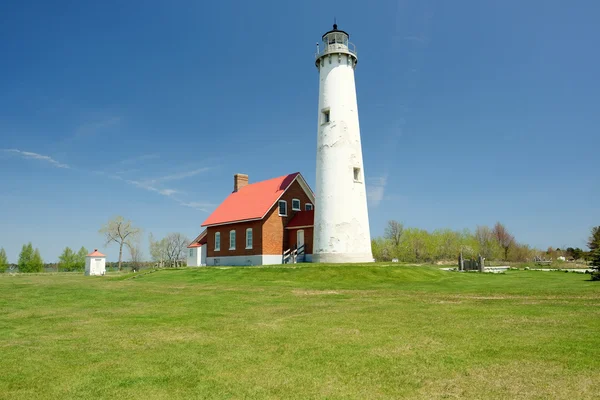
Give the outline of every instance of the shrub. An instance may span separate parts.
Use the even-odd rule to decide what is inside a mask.
[[[0,248],[0,273],[5,272],[8,268],[8,262],[5,250],[3,249],[5,248]]]

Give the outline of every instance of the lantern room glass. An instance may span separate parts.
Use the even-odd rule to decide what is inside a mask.
[[[349,36],[344,33],[340,32],[331,32],[326,35],[323,40],[323,44],[326,45],[338,44],[342,44],[347,47],[348,45],[348,37]]]

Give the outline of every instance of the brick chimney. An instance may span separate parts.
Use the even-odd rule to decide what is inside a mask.
[[[236,192],[248,184],[249,179],[247,174],[235,174],[234,177],[234,190],[232,191]]]

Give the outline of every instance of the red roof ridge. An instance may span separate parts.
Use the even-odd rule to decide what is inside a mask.
[[[290,174],[249,184],[230,194],[224,200],[202,224],[202,226],[210,226],[226,224],[244,221],[257,220],[263,219],[268,212],[285,192],[293,183],[300,176],[302,180],[301,185],[304,189],[308,188],[309,193],[309,197],[314,198],[314,194],[300,173],[300,171]]]

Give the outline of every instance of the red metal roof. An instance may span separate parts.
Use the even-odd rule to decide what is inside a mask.
[[[106,257],[105,255],[97,251],[99,250],[95,249],[93,249],[95,250],[91,253],[86,256],[89,257]]]
[[[314,210],[310,210],[306,211],[298,211],[286,226],[286,230],[287,229],[302,227],[314,226]]]
[[[216,225],[240,221],[249,220],[262,219],[284,192],[300,174],[298,173],[293,173],[268,180],[246,185],[236,192],[230,194],[203,223],[202,226]]]

